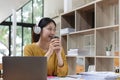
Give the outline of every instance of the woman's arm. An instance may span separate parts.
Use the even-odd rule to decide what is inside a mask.
[[[65,54],[63,49],[62,48],[61,56],[63,63],[62,67],[61,65],[60,67],[58,62],[60,61],[58,60],[59,61],[55,63],[57,63],[57,71],[56,69],[57,74],[56,72],[57,76],[66,76],[68,73],[68,66]]]

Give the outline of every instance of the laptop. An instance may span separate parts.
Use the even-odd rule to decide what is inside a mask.
[[[47,80],[47,58],[45,57],[3,57],[3,80]]]

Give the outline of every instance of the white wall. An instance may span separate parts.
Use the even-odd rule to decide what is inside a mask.
[[[64,8],[63,4],[64,6],[63,0],[44,0],[44,16],[47,17],[53,17],[57,16],[61,13],[63,12],[63,6]]]
[[[0,0],[0,23],[4,20],[9,16],[12,14],[12,9],[18,10],[16,9],[18,9],[22,6],[27,2],[30,0]]]
[[[54,18],[55,21],[57,25],[57,31],[56,31],[56,35],[58,35],[59,36],[61,34],[59,33],[59,29],[60,29],[60,17],[59,16],[62,13],[64,12],[63,8],[64,8],[64,3],[63,2],[64,0],[44,0],[44,15],[46,17]],[[56,18],[54,18],[55,16]],[[56,16],[57,16],[57,17]]]

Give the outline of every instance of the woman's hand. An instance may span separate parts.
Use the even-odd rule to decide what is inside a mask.
[[[62,47],[61,46],[61,42],[59,38],[55,38],[51,40],[50,45],[52,45],[52,49],[58,54],[61,53]]]
[[[54,38],[53,40],[52,38],[49,44],[49,48],[45,56],[49,57],[48,58],[49,60],[49,58],[53,53],[54,50],[57,55],[59,55],[57,54],[61,55],[61,43],[59,39],[60,38]]]
[[[62,49],[61,42],[59,38],[55,38],[51,40],[49,46],[49,48],[46,54],[47,58],[48,61],[50,57],[53,53],[53,51],[55,51],[58,61],[58,66],[60,66],[60,67],[64,65],[63,62],[62,56],[61,55]]]
[[[60,66],[60,67],[64,65],[63,62],[62,56],[61,55],[62,49],[61,42],[59,38],[55,38],[51,40],[51,44],[53,49],[55,52],[57,56],[58,62],[58,66]]]

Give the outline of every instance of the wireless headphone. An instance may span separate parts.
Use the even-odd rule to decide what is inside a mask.
[[[40,34],[41,30],[40,25],[39,27],[37,23],[33,28],[34,33],[36,34]]]

